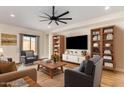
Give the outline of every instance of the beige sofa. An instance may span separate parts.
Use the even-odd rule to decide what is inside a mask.
[[[28,69],[20,71],[14,71],[6,73],[0,74],[0,82],[7,82],[18,79],[22,77],[29,76],[32,80],[37,81],[37,73],[36,69],[32,68],[30,69]]]

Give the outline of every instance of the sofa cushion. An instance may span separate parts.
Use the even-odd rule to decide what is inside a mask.
[[[32,51],[26,51],[26,57],[33,57],[34,56],[34,52]]]
[[[31,60],[35,58],[36,57],[28,57],[26,58],[30,60],[31,58]]]
[[[17,70],[15,63],[16,62],[0,62],[0,72],[1,74],[4,73],[15,71]]]

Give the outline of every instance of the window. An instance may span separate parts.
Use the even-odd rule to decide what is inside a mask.
[[[36,50],[36,37],[32,37],[31,40],[31,50],[37,51]]]
[[[34,36],[24,35],[22,38],[23,41],[22,46],[22,50],[33,50],[36,54],[37,52],[37,43],[36,39],[38,39]]]

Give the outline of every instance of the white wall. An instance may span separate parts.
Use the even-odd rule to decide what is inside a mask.
[[[53,51],[53,37],[52,39],[53,34],[51,33],[49,33],[49,49],[48,54],[49,52],[49,57],[50,59]]]
[[[124,13],[124,12],[119,13],[113,14],[112,14],[105,16],[97,18],[90,20],[88,20],[85,22],[80,23],[68,26],[68,27],[63,28],[54,30],[53,32],[59,34],[67,36],[85,35],[85,34],[89,35],[88,49],[90,52],[90,30],[94,28],[102,27],[111,25],[115,25],[117,28],[115,34],[115,41],[114,43],[115,47],[114,52],[115,50],[115,58],[116,66],[116,70],[121,71],[123,71],[124,73],[124,15],[123,17]]]
[[[45,34],[44,37],[44,57],[47,58],[49,57],[49,34]]]
[[[33,35],[39,35],[40,37],[40,42],[39,47],[40,45],[39,49],[40,47],[40,58],[44,56],[44,39],[45,41],[44,36],[46,34],[40,31],[32,30],[20,27],[8,25],[6,24],[0,24],[0,33],[12,34],[17,35],[17,45],[15,46],[1,46],[1,45],[0,43],[0,47],[2,47],[4,51],[4,56],[5,58],[9,57],[13,58],[13,59],[17,64],[19,61],[19,33],[21,33]]]

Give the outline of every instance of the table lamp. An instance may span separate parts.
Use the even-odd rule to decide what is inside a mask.
[[[0,48],[0,57],[3,57],[3,48]]]

